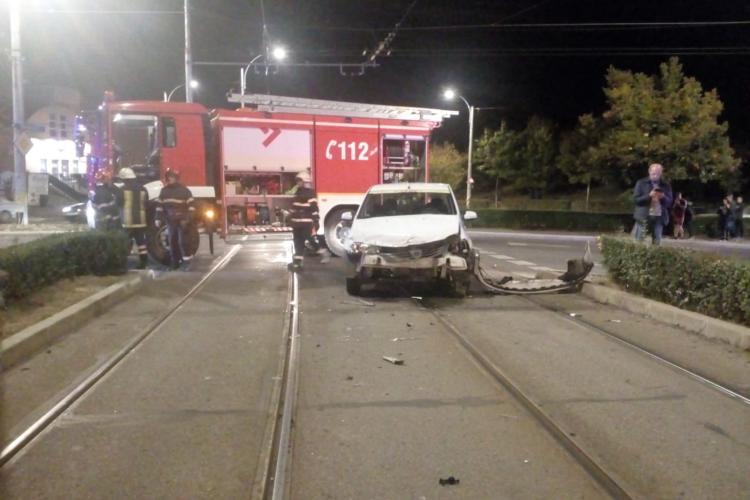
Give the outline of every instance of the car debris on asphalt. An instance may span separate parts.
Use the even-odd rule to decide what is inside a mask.
[[[451,485],[456,485],[460,483],[460,479],[453,477],[455,476],[450,476],[447,478],[440,478],[438,483],[442,486]]]
[[[382,359],[387,361],[392,364],[397,365],[403,365],[404,361],[401,359],[393,357],[387,356],[383,356]]]

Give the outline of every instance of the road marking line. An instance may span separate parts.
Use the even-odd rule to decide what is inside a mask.
[[[560,272],[560,271],[549,267],[543,266],[530,266],[530,269],[538,271],[551,272]]]
[[[509,260],[513,259],[513,257],[505,255],[499,254],[488,254],[492,257],[499,260]]]
[[[528,279],[532,279],[536,278],[536,274],[535,273],[521,272],[513,272],[511,273],[513,276],[517,276]]]
[[[508,262],[512,263],[516,265],[523,266],[532,266],[536,265],[535,263],[527,261],[519,260],[509,260]]]
[[[535,247],[554,248],[571,248],[571,246],[569,245],[557,244],[535,243],[508,242],[507,244],[510,246],[525,247],[531,246]]]

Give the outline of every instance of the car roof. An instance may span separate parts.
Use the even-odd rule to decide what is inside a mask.
[[[372,186],[367,193],[374,194],[395,193],[418,192],[443,193],[447,194],[453,192],[448,184],[440,183],[393,183],[389,184],[380,184]]]

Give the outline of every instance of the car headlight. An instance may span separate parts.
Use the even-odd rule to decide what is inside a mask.
[[[65,207],[63,207],[62,210],[63,213],[67,213],[71,212],[72,208],[73,207],[67,206]]]
[[[215,213],[213,209],[207,209],[204,213],[206,219],[209,220],[213,220],[215,216]]]

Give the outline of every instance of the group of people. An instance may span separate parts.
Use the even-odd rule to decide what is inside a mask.
[[[735,198],[732,194],[728,194],[722,201],[717,211],[718,219],[718,226],[720,239],[727,240],[744,237],[744,227],[743,223],[744,205],[742,195]]]
[[[117,176],[122,182],[122,186],[115,186],[111,173],[106,170],[99,170],[96,178],[97,184],[91,201],[96,214],[96,228],[104,230],[126,230],[131,242],[135,242],[139,258],[139,269],[144,269],[148,262],[147,242],[148,238],[148,193],[131,168],[125,167],[119,170]],[[177,269],[182,263],[185,255],[183,251],[187,228],[192,221],[195,209],[193,197],[189,189],[179,182],[179,171],[167,170],[165,177],[166,183],[159,195],[154,201],[156,207],[155,218],[156,227],[166,224],[169,241],[170,265],[172,269]]]
[[[692,237],[693,233],[692,229],[693,211],[690,203],[680,192],[674,199],[671,187],[662,177],[663,169],[662,165],[655,163],[649,166],[648,177],[638,180],[635,185],[633,196],[635,205],[634,214],[635,224],[633,233],[636,240],[643,241],[647,233],[651,232],[653,245],[659,245],[665,228],[672,226],[674,238]],[[735,199],[733,195],[729,194],[724,199],[718,210],[718,221],[720,237],[724,240],[744,236],[743,218],[744,210],[743,198],[739,196]]]

